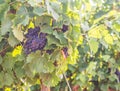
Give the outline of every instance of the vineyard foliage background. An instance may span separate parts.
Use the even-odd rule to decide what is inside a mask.
[[[120,90],[120,84],[119,82],[120,78],[120,74],[115,75],[116,69],[119,70],[120,68],[119,64],[120,64],[120,0],[0,0],[0,87],[3,88],[9,87],[14,88],[21,90],[21,89],[28,90],[30,86],[37,84],[43,84],[47,86],[54,87],[55,91],[61,87],[63,83],[65,87],[66,85],[65,81],[63,78],[63,74],[65,74],[71,86],[75,85],[79,85],[81,90],[84,88],[88,89],[88,91],[93,91],[93,89],[101,89],[102,91],[106,91],[110,87]],[[33,52],[33,51],[28,54],[25,51],[25,46],[28,40],[26,36],[30,29],[34,29],[36,27],[40,27],[40,33],[45,33],[47,40],[44,48],[37,50]],[[67,47],[67,56],[63,49]],[[52,50],[52,52],[48,53],[46,52]],[[37,46],[35,44],[31,46]]]

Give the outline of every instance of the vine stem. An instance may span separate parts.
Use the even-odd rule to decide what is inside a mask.
[[[69,89],[69,91],[73,91],[72,90],[69,83],[65,74],[65,72],[63,75],[65,79]]]

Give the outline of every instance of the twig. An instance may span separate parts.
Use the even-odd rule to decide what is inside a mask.
[[[68,86],[69,90],[69,91],[73,91],[72,90],[69,83],[65,74],[63,74],[64,77]]]

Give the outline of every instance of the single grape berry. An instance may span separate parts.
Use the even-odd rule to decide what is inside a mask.
[[[62,27],[62,31],[65,32],[68,30],[68,25],[63,25]]]
[[[117,76],[120,82],[120,72],[117,68],[115,72],[115,73]]]
[[[52,49],[50,50],[46,50],[46,53],[50,54],[49,55],[55,51]]]

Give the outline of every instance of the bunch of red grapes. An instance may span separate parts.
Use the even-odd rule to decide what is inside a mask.
[[[34,52],[38,50],[43,50],[47,43],[47,36],[46,38],[47,34],[40,31],[40,27],[34,27],[36,28],[32,28],[28,29],[27,35],[26,33],[25,35],[26,41],[24,43],[23,48],[24,46],[24,51],[27,55],[31,53],[32,52]],[[68,56],[68,48],[66,47],[62,49],[66,57]],[[68,30],[68,26],[67,25],[63,25],[62,31],[65,32]],[[55,50],[51,49],[53,50],[46,50],[46,53],[50,54]]]
[[[46,39],[47,34],[42,32],[40,32],[40,27],[34,27],[36,28],[32,28],[28,29],[28,33],[25,35],[26,39],[26,43],[25,41],[23,48],[24,46],[24,50],[26,54],[30,54],[31,52],[35,52],[37,50],[43,50],[43,49],[45,46],[47,42],[47,37]]]

